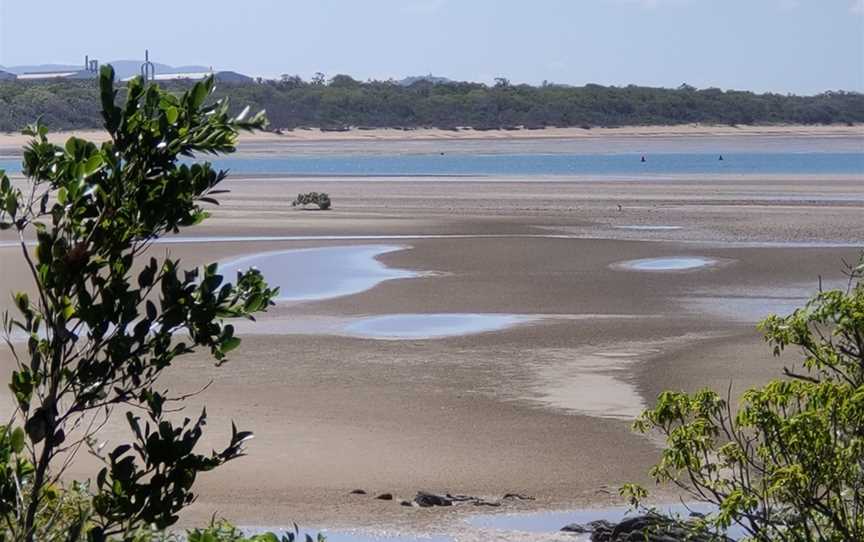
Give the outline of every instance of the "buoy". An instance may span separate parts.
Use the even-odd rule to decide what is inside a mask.
[[[646,157],[643,155],[641,158],[641,162],[646,162]]]
[[[720,155],[718,159],[719,161],[723,161],[724,159],[722,155]]]

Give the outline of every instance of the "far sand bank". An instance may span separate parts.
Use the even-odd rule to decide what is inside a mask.
[[[453,152],[596,152],[652,151],[659,152],[733,150],[747,149],[760,150],[859,152],[864,151],[864,125],[794,125],[740,126],[688,124],[688,125],[603,128],[548,128],[536,130],[510,130],[372,129],[368,130],[354,129],[342,132],[326,132],[319,129],[298,129],[280,132],[260,132],[241,135],[240,152],[266,155],[288,151],[298,153],[387,152],[392,153],[432,152],[441,148]],[[16,156],[30,138],[18,134],[0,134],[0,156]],[[104,140],[107,136],[102,129],[51,133],[49,140],[59,143],[72,135],[96,141]]]

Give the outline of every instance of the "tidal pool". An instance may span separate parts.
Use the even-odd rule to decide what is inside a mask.
[[[327,542],[452,542],[451,538],[439,536],[415,536],[386,533],[382,534],[342,531],[332,531],[324,529],[317,531],[313,529],[300,531],[298,540],[305,540],[305,536],[311,536],[314,541],[319,533],[326,537]],[[246,535],[254,535],[269,532],[279,535],[291,533],[295,531],[279,528],[252,528],[246,527],[241,529]]]
[[[632,260],[616,263],[611,266],[616,269],[635,271],[676,271],[691,270],[715,265],[720,262],[715,259],[705,257],[701,257],[679,256],[681,257],[669,257],[651,258]]]
[[[679,230],[683,228],[681,226],[661,225],[620,225],[613,228],[620,229],[642,231],[664,231]]]
[[[420,274],[413,271],[387,267],[376,259],[380,255],[409,248],[404,246],[388,245],[359,245],[348,246],[285,250],[260,253],[221,263],[219,270],[228,280],[232,280],[238,271],[254,267],[260,270],[270,285],[280,287],[279,301],[303,301],[328,299],[354,294],[370,289],[383,281],[416,277]]]
[[[583,524],[598,520],[604,520],[615,523],[636,515],[627,508],[621,507],[602,508],[517,514],[495,514],[475,516],[467,519],[467,523],[476,528],[500,530],[506,532],[549,533],[559,532],[562,527],[574,523]],[[696,503],[685,505],[680,504],[672,505],[661,505],[656,507],[660,512],[685,518],[692,512],[704,514],[709,513],[717,509],[709,505]],[[740,527],[734,526],[726,533],[730,538],[737,539],[743,537],[745,533]],[[590,535],[574,535],[573,540],[585,541],[590,540]]]
[[[347,334],[361,337],[386,340],[409,340],[432,339],[496,331],[533,320],[528,316],[508,314],[462,314],[458,313],[446,314],[395,314],[363,318],[346,325],[342,330]]]

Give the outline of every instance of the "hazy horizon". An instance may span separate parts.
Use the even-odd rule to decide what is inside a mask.
[[[350,75],[359,79],[385,79],[430,74],[457,80],[488,82],[503,76],[515,83],[601,84],[676,87],[684,83],[696,86],[812,95],[828,90],[864,91],[864,0],[728,0],[722,4],[697,0],[539,0],[528,4],[487,0],[370,0],[361,4],[338,0],[312,2],[279,2],[272,0],[249,0],[241,5],[222,1],[177,3],[152,0],[146,13],[103,0],[92,0],[86,10],[73,3],[52,6],[49,12],[35,4],[0,0],[0,65],[81,64],[85,55],[105,61],[143,58],[144,48],[150,48],[152,61],[172,65],[200,65],[272,78],[284,73],[310,78],[315,72]],[[40,40],[31,38],[38,19]]]

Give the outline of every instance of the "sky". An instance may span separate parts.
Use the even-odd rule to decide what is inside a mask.
[[[102,60],[141,59],[147,47],[154,61],[173,65],[196,64],[272,78],[284,73],[310,78],[316,71],[331,76],[342,72],[359,79],[385,79],[430,73],[455,79],[489,82],[503,76],[515,83],[537,84],[544,81],[566,84],[638,85],[676,87],[683,83],[699,87],[809,94],[830,90],[864,91],[864,0],[173,0],[128,1],[124,0],[0,0],[0,65],[83,63],[84,54]]]

